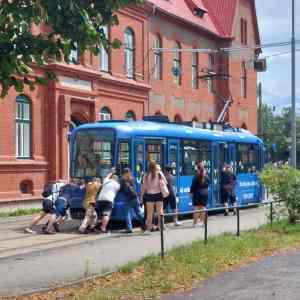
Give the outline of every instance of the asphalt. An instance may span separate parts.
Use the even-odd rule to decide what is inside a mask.
[[[251,264],[236,271],[227,272],[205,282],[201,287],[193,289],[192,292],[165,296],[160,300],[249,300],[300,300],[300,251],[294,251],[266,258],[264,260]]]
[[[142,235],[138,229],[133,235],[121,234],[118,230],[109,235],[103,234],[80,235],[75,231],[79,224],[75,221],[68,222],[63,229],[63,233],[53,235],[32,235],[24,234],[23,230],[30,220],[28,217],[0,219],[0,297],[19,295],[56,287],[75,282],[84,278],[117,270],[121,266],[129,262],[138,260],[149,254],[158,254],[160,250],[160,236],[158,232],[148,236]],[[165,241],[166,249],[189,243],[194,240],[203,239],[204,233],[203,228],[193,228],[191,221],[186,221],[182,227],[176,227],[169,223],[165,235]],[[232,216],[226,217],[220,215],[209,217],[208,226],[208,236],[217,235],[226,232],[236,232],[236,217]],[[241,211],[241,230],[256,228],[266,222],[266,208],[256,208]]]

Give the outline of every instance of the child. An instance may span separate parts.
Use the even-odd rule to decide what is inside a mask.
[[[48,184],[44,189],[44,191],[42,194],[43,198],[42,207],[42,212],[38,216],[34,218],[29,226],[30,227],[25,228],[26,233],[34,234],[38,233],[32,228],[36,225],[42,220],[45,219],[47,220],[46,225],[44,231],[45,234],[51,234],[55,233],[51,230],[53,223],[53,218],[54,208],[52,196],[52,191]]]

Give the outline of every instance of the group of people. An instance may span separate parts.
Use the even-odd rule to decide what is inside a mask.
[[[31,225],[24,230],[28,233],[35,234],[34,226],[38,224],[42,219],[46,219],[46,224],[43,228],[44,233],[48,234],[52,234],[60,231],[60,225],[64,223],[68,217],[68,209],[74,188],[78,188],[78,184],[81,184],[81,188],[85,188],[85,194],[83,202],[83,206],[85,211],[85,216],[78,230],[81,233],[88,233],[97,229],[103,233],[107,233],[107,228],[114,205],[115,199],[118,192],[123,194],[125,205],[126,233],[132,233],[133,229],[132,220],[135,215],[140,223],[141,228],[145,234],[160,230],[161,224],[160,219],[164,211],[170,208],[173,213],[174,226],[180,226],[181,224],[178,220],[177,204],[178,200],[173,184],[174,179],[171,167],[167,167],[164,173],[156,162],[150,161],[147,173],[143,176],[141,192],[139,196],[130,168],[123,168],[121,178],[117,176],[114,168],[112,168],[107,176],[102,180],[99,178],[93,178],[84,185],[76,180],[71,180],[71,182],[62,184],[56,188],[56,195],[52,188],[45,188],[43,194],[42,213],[32,220]],[[203,164],[200,161],[196,166],[196,172],[190,188],[190,194],[194,209],[194,215],[193,222],[195,227],[202,226],[205,221],[205,215],[204,210],[207,206],[209,191],[210,179]],[[234,190],[236,178],[230,165],[225,165],[221,175],[221,200],[225,208],[225,215],[228,215],[229,209],[229,204],[233,205],[237,202]],[[140,209],[144,204],[144,212]]]

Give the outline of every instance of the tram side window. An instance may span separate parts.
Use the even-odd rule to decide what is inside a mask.
[[[208,142],[199,142],[199,147],[198,145],[199,151],[199,162],[200,160],[203,164],[208,174],[212,173],[211,172],[211,144]]]
[[[147,158],[148,162],[153,161],[154,161],[161,166],[162,170],[164,169],[163,160],[163,145],[159,142],[161,141],[155,142],[157,141],[148,141],[147,144]]]
[[[199,155],[198,146],[196,141],[183,141],[183,164],[182,175],[187,176],[191,176],[195,174],[195,170],[196,164],[199,160]]]
[[[257,171],[259,167],[259,157],[258,148],[256,145],[250,144],[238,144],[237,147],[237,173],[249,173]]]
[[[131,167],[130,152],[130,145],[129,141],[121,141],[119,142],[118,161],[117,170],[120,175],[124,169],[125,168],[129,168]]]

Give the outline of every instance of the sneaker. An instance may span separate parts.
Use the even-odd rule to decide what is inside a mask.
[[[55,232],[48,230],[44,230],[44,232],[43,233],[47,235],[51,235],[55,234]]]
[[[37,232],[29,228],[25,228],[24,231],[26,233],[33,234],[37,234]]]
[[[54,228],[56,232],[60,232],[59,225],[57,223],[53,223],[53,228]]]
[[[151,235],[151,231],[147,230],[146,230],[142,233],[145,235]]]
[[[174,226],[179,226],[183,225],[183,223],[179,221],[176,221],[174,224]]]

